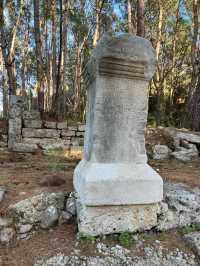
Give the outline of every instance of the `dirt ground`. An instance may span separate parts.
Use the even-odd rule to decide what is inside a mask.
[[[5,198],[0,206],[0,213],[3,217],[6,213],[7,207],[12,203],[19,201],[32,195],[38,194],[43,191],[67,191],[69,192],[73,190],[73,171],[81,156],[69,157],[68,153],[57,151],[45,156],[39,153],[34,155],[26,154],[9,153],[8,151],[0,151],[0,186],[5,186],[7,191]],[[75,221],[71,221],[70,223],[62,225],[46,231],[38,231],[28,240],[15,241],[8,246],[0,246],[0,266],[30,266],[35,261],[43,256],[52,256],[61,252],[67,255],[73,254],[74,250],[80,250],[80,255],[90,255],[94,254],[94,244],[90,241],[79,241],[77,245],[77,230]],[[174,160],[158,161],[151,161],[149,162],[156,171],[158,171],[164,180],[171,180],[177,182],[182,182],[187,184],[192,187],[200,187],[200,157],[198,159],[185,163]],[[172,249],[180,248],[186,251],[190,251],[190,247],[186,245],[182,238],[182,235],[178,232],[173,231],[165,233],[155,234],[150,233],[146,234],[146,242],[150,243],[156,239],[159,239],[163,245]],[[119,243],[111,237],[107,237],[103,242]],[[46,180],[58,179],[62,181],[56,184],[51,182],[46,182]],[[141,252],[138,250],[134,250],[133,244],[133,252]]]

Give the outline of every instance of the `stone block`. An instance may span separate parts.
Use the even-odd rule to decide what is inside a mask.
[[[76,132],[76,136],[79,137],[84,137],[84,131],[80,132]]]
[[[8,145],[8,143],[3,141],[0,141],[0,147],[3,148],[7,147]]]
[[[40,112],[36,110],[33,110],[29,111],[24,111],[23,114],[23,119],[26,120],[40,120]]]
[[[85,125],[83,124],[79,125],[78,126],[78,131],[84,132],[85,130]]]
[[[9,118],[13,119],[17,118],[21,118],[23,111],[23,107],[24,103],[23,98],[24,97],[13,95],[10,96],[9,107]]]
[[[112,163],[101,163],[91,162],[90,164],[83,159],[76,168],[74,174],[74,183],[76,190],[82,201],[86,206],[115,205],[147,204],[160,202],[163,197],[163,182],[159,175],[147,164],[130,164],[122,163],[118,164]]]
[[[12,149],[12,150],[16,152],[27,153],[34,153],[38,148],[39,147],[35,144],[19,143],[14,143]]]
[[[60,129],[67,129],[68,127],[68,123],[66,122],[58,122],[57,124],[57,128]]]
[[[40,120],[24,120],[24,127],[27,128],[39,128],[37,129],[42,128],[42,121]]]
[[[76,125],[71,126],[73,125],[69,126],[68,125],[68,129],[71,131],[77,131],[77,129],[78,129]]]
[[[45,128],[54,129],[58,128],[57,127],[57,122],[51,121],[45,121],[44,124]]]
[[[9,119],[9,137],[12,136],[21,136],[22,125],[22,121],[21,118],[17,118],[13,119]]]
[[[61,137],[70,137],[75,136],[75,131],[74,131],[67,129],[66,130],[62,130],[61,133]]]
[[[153,159],[158,160],[168,159],[170,155],[170,149],[165,145],[155,145],[153,149]]]
[[[77,217],[79,222],[78,226],[79,232],[85,235],[90,235],[94,236],[125,232],[135,232],[149,230],[156,226],[157,222],[157,215],[159,212],[159,208],[158,204],[138,205],[114,206],[96,206],[92,207],[83,205],[77,200]]]
[[[52,129],[35,129],[25,128],[22,130],[22,134],[24,138],[55,138],[55,139],[60,137],[60,132],[58,130]]]

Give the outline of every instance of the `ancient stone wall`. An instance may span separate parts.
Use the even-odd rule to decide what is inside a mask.
[[[71,125],[66,122],[44,121],[42,120],[38,111],[25,111],[23,105],[23,101],[21,97],[17,96],[11,96],[9,115],[8,144],[8,148],[13,151],[20,152],[34,152],[39,149],[45,150],[50,149],[60,148],[69,149],[72,147],[82,147],[84,138],[85,125],[78,123],[75,125]]]

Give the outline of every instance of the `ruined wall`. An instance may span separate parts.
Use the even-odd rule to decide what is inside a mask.
[[[62,122],[46,121],[41,120],[40,113],[37,111],[24,111],[23,101],[22,97],[18,96],[11,96],[9,114],[8,146],[10,150],[18,152],[33,152],[39,149],[45,150],[50,149],[60,148],[69,149],[72,147],[82,147],[84,139],[85,125],[82,124],[70,125],[66,122]]]

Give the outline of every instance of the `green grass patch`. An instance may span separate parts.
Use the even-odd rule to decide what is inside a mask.
[[[187,225],[178,229],[178,232],[182,235],[188,234],[196,231],[200,231],[200,224],[193,224],[191,225]]]
[[[132,236],[133,235],[128,232],[123,232],[119,234],[118,239],[119,243],[124,246],[129,247],[134,243],[134,241]]]
[[[97,237],[88,235],[80,233],[79,234],[79,239],[80,241],[93,242],[97,239],[95,238]]]

